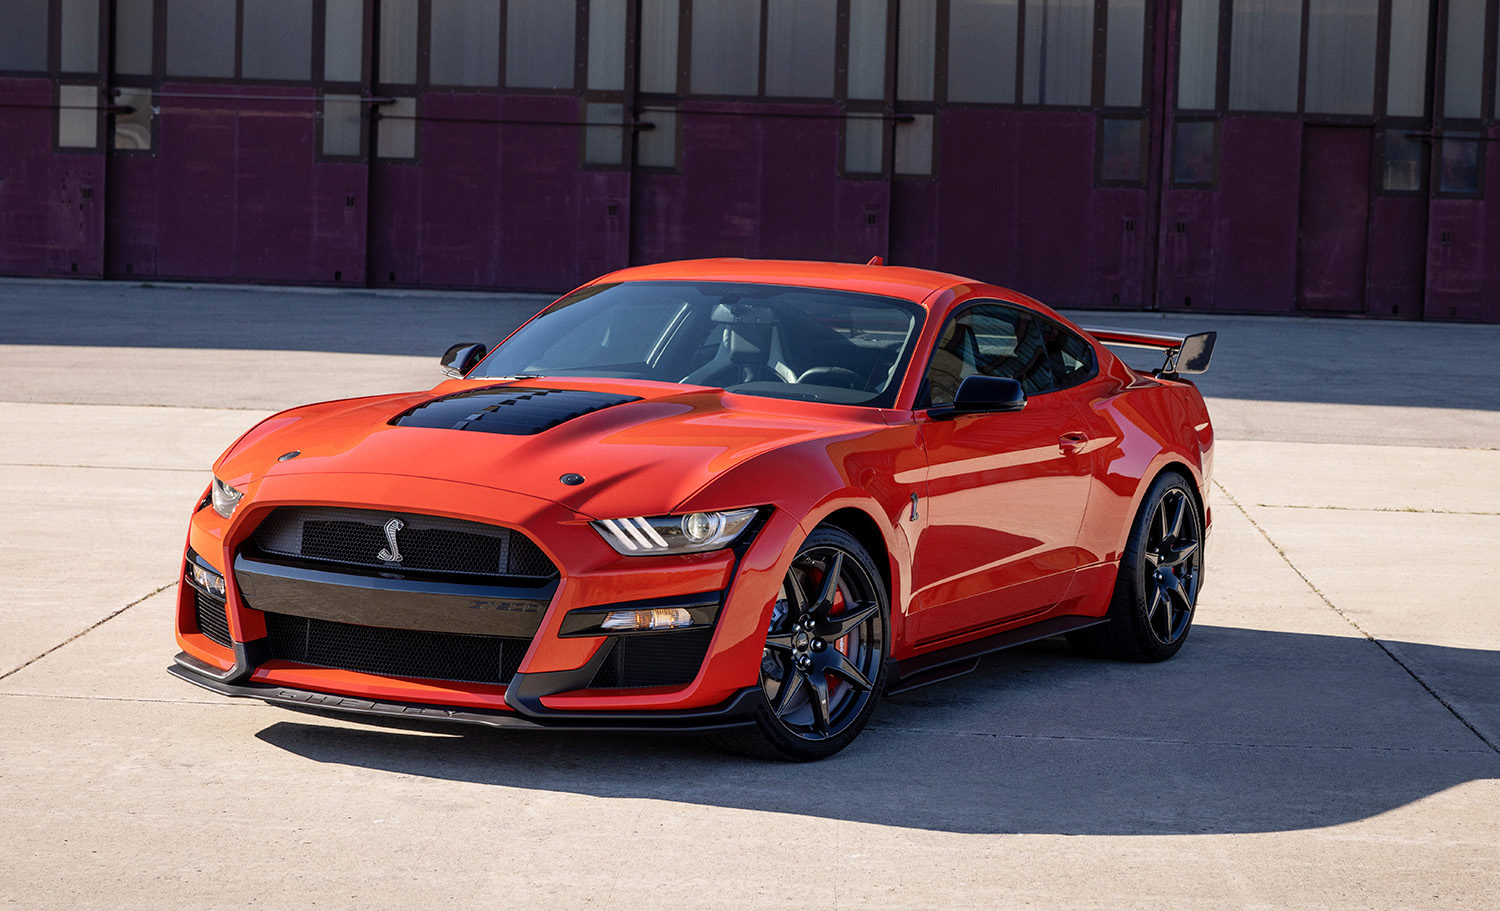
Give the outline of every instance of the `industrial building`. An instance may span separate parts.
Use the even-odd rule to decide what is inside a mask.
[[[1495,175],[1498,0],[5,0],[0,7],[0,275],[557,291],[624,264],[709,256],[869,260],[937,268],[1009,285],[1055,305],[1174,311],[1351,314],[1388,318],[1500,322],[1500,206],[1486,197]]]

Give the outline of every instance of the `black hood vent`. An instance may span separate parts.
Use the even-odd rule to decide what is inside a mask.
[[[463,430],[518,435],[536,434],[581,416],[609,407],[639,400],[640,397],[575,390],[524,388],[502,385],[478,388],[442,397],[417,406],[399,415],[390,422],[394,426]]]

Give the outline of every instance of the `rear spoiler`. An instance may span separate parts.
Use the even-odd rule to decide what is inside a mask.
[[[1170,379],[1180,374],[1202,374],[1207,370],[1216,340],[1216,332],[1204,332],[1186,336],[1137,330],[1083,327],[1085,331],[1101,342],[1110,345],[1161,350],[1165,352],[1165,363],[1154,375]]]

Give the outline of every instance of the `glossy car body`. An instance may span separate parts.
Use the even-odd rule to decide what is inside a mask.
[[[564,301],[618,286],[814,289],[892,301],[911,316],[909,338],[871,339],[829,317],[841,340],[879,350],[888,379],[870,405],[799,399],[795,371],[732,391],[713,385],[581,374],[514,379],[484,375],[513,343],[500,346],[480,366],[429,391],[309,405],[271,417],[246,433],[214,464],[215,477],[241,496],[225,519],[207,491],[191,519],[177,614],[177,676],[225,694],[367,712],[417,714],[499,725],[716,731],[747,727],[770,700],[762,662],[786,641],[767,643],[800,549],[820,527],[853,538],[878,573],[860,599],[885,602],[860,641],[875,696],[969,670],[980,652],[1099,624],[1111,609],[1122,559],[1153,481],[1177,476],[1205,534],[1213,432],[1199,391],[1171,372],[1140,374],[1052,309],[1013,291],[941,273],[877,265],[710,260],[633,268],[599,279]],[[972,413],[930,401],[934,388],[974,368],[953,365],[967,326],[996,313],[1032,321],[1074,344],[1065,388],[1035,388],[1017,411],[1002,404]],[[753,521],[729,546],[698,553],[639,554],[608,540],[603,520],[732,512],[755,509]],[[386,559],[425,540],[455,542],[477,527],[510,529],[499,577],[429,572]],[[555,425],[486,432],[478,424],[556,400],[570,406]],[[363,522],[359,557],[309,550],[308,542],[352,517]],[[687,625],[667,631],[600,629],[611,610],[645,618],[658,607]],[[783,315],[780,329],[713,325],[727,352],[736,331],[795,350],[798,334]],[[494,637],[509,644],[472,660],[504,665],[488,680],[451,656]],[[522,534],[546,560],[528,575],[514,571],[527,547]],[[1132,341],[1177,352],[1182,341],[1139,336]],[[848,604],[831,613],[853,611],[854,590],[831,585]],[[801,582],[816,588],[817,565],[796,571]],[[814,717],[812,734],[829,734],[827,719]],[[318,653],[317,636],[341,639]]]

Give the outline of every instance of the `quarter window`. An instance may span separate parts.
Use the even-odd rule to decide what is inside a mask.
[[[1065,388],[1083,382],[1095,374],[1095,360],[1093,347],[1081,337],[1059,324],[1042,318],[1039,322],[1047,346],[1054,388]]]

